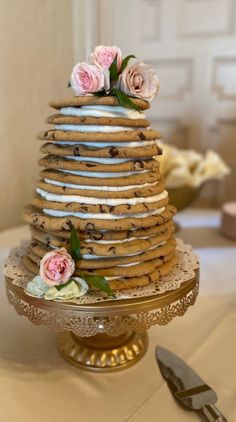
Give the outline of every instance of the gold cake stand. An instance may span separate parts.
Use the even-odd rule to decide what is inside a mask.
[[[195,270],[195,276],[181,284],[178,289],[169,291],[162,294],[139,298],[114,300],[99,303],[78,305],[67,302],[54,302],[28,296],[21,287],[15,285],[10,278],[6,277],[6,289],[9,302],[13,305],[18,314],[26,316],[34,325],[46,325],[53,331],[58,333],[57,342],[60,354],[70,363],[80,368],[91,371],[106,372],[114,371],[126,368],[135,363],[144,355],[148,345],[147,329],[156,324],[165,325],[171,321],[175,316],[182,316],[195,301],[198,294],[199,282],[199,270]]]

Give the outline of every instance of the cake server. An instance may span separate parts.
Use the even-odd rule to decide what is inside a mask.
[[[216,407],[215,404],[217,400],[217,396],[214,390],[210,387],[197,375],[195,371],[173,353],[166,349],[161,347],[156,347],[156,358],[163,377],[166,381],[171,392],[178,402],[180,404],[185,408],[195,411],[201,411],[209,422],[227,422],[227,420]]]

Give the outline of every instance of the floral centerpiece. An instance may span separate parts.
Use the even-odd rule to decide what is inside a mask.
[[[74,66],[71,76],[70,84],[75,94],[79,96],[90,95],[97,95],[102,96],[111,95],[116,97],[120,105],[129,108],[138,109],[137,105],[129,97],[139,98],[148,101],[152,100],[156,94],[159,88],[159,84],[157,76],[153,68],[149,65],[136,59],[134,55],[129,55],[123,58],[121,51],[117,46],[97,46],[91,56],[91,63],[84,62],[78,63]]]

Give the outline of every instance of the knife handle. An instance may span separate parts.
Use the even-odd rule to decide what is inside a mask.
[[[210,405],[204,405],[201,409],[202,413],[204,414],[208,421],[213,422],[227,422],[227,420],[217,408],[215,405],[214,405],[208,404]]]

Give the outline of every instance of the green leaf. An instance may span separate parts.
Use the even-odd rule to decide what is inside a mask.
[[[80,241],[77,232],[74,227],[72,227],[70,235],[69,248],[69,252],[75,262],[81,257],[80,250]]]
[[[101,97],[106,96],[107,95],[105,91],[103,90],[101,91],[94,92],[92,93],[94,96]]]
[[[116,55],[112,63],[109,68],[110,74],[110,80],[113,81],[117,81],[119,77],[119,73],[117,67],[117,55]]]
[[[134,109],[138,111],[140,111],[139,107],[123,92],[120,90],[116,88],[113,88],[112,92],[117,98],[120,105],[124,107]]]
[[[115,297],[115,296],[110,287],[107,280],[103,277],[98,275],[94,275],[80,274],[80,277],[84,279],[89,285],[103,291],[109,296]]]
[[[133,55],[129,55],[125,57],[122,62],[121,69],[121,73],[122,73],[124,69],[125,69],[127,65],[129,60],[132,58],[137,58]]]
[[[69,284],[72,280],[70,279],[69,281],[64,284],[63,284],[56,286],[55,286],[58,291],[62,290],[65,286]]]

